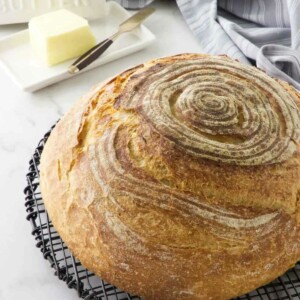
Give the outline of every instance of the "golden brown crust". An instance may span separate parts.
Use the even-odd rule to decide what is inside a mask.
[[[182,299],[187,300],[228,299],[247,292],[270,281],[283,273],[300,258],[299,197],[300,159],[299,149],[300,95],[286,83],[272,79],[258,69],[240,64],[226,57],[195,54],[183,54],[154,60],[126,71],[104,84],[100,84],[78,102],[55,127],[43,151],[41,163],[41,185],[44,201],[54,225],[71,250],[85,266],[106,280],[130,292],[155,300]]]

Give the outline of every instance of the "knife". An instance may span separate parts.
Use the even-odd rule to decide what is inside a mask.
[[[130,32],[136,28],[149,16],[156,10],[151,7],[149,7],[142,10],[135,14],[119,25],[119,30],[114,34],[110,37],[106,39],[89,50],[81,56],[67,69],[70,74],[75,74],[86,67],[94,61],[109,48],[110,45],[122,34],[126,32]]]

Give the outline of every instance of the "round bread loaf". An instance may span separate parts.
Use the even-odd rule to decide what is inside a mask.
[[[299,143],[300,123],[300,95],[286,83],[271,78],[257,68],[241,64],[224,56],[214,56],[195,54],[183,54],[154,60],[123,72],[104,84],[97,86],[71,109],[54,128],[45,146],[41,161],[41,189],[46,208],[55,227],[70,249],[83,265],[109,282],[127,291],[151,300],[190,300],[227,299],[250,291],[273,280],[295,264],[300,257],[300,215],[299,211],[300,165]]]

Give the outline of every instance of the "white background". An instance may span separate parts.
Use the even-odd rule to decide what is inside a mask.
[[[162,1],[154,4],[158,11],[146,21],[145,25],[157,36],[157,40],[150,46],[142,51],[120,59],[116,61],[39,91],[33,94],[22,92],[10,79],[1,68],[0,71],[0,181],[0,267],[0,300],[66,300],[77,299],[75,291],[68,289],[64,282],[59,281],[53,274],[54,272],[35,246],[34,238],[30,235],[31,229],[30,224],[26,220],[23,190],[26,184],[25,175],[28,169],[28,162],[38,142],[46,131],[70,108],[75,101],[95,84],[122,71],[127,68],[153,58],[186,52],[201,52],[197,39],[193,36],[182,17],[174,1]],[[0,38],[11,33],[24,29],[27,25],[12,25],[8,26],[0,26]],[[27,74],[30,76],[30,69]]]

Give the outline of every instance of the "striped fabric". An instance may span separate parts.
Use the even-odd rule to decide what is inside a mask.
[[[213,54],[225,54],[242,62],[250,64],[255,64],[260,68],[265,70],[269,75],[280,78],[290,83],[300,91],[300,0],[188,0],[176,0],[179,7],[187,23],[191,29],[198,38],[205,52]],[[115,0],[125,7],[131,9],[139,9],[153,2],[155,0]]]
[[[263,69],[270,75],[285,80],[300,91],[300,0],[218,0],[177,0],[178,5],[188,25],[198,38],[205,52],[213,54],[226,54],[245,63],[255,63],[259,68]]]

